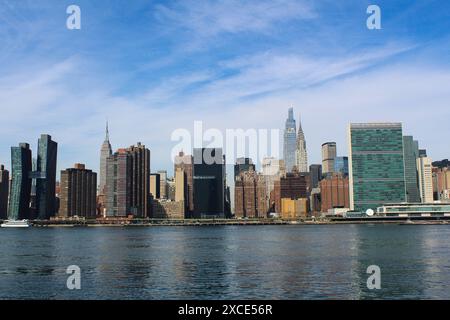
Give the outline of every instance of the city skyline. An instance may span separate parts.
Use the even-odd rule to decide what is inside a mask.
[[[0,12],[0,38],[5,47],[1,54],[0,99],[3,103],[2,116],[9,120],[0,127],[0,162],[9,165],[9,147],[24,141],[35,141],[35,137],[44,132],[51,134],[61,145],[58,171],[72,166],[74,162],[82,162],[99,173],[98,146],[103,141],[105,120],[109,119],[113,149],[140,141],[149,147],[154,154],[152,167],[172,172],[170,132],[178,128],[192,129],[194,120],[202,120],[207,128],[250,128],[282,129],[286,107],[293,105],[302,118],[302,126],[308,142],[309,163],[320,163],[320,144],[326,141],[336,141],[339,146],[345,145],[346,127],[350,122],[403,122],[406,135],[412,135],[428,148],[430,158],[446,159],[446,120],[449,115],[450,93],[446,84],[450,82],[447,51],[450,25],[444,9],[421,0],[413,3],[380,1],[382,30],[368,30],[365,25],[367,4],[354,1],[341,4],[298,1],[260,1],[250,6],[236,2],[231,5],[219,2],[194,6],[189,1],[172,3],[136,1],[126,7],[106,2],[79,1],[83,19],[81,30],[67,30],[65,26],[65,6],[43,1],[38,4],[7,3]],[[424,109],[432,111],[425,122],[423,115]],[[214,23],[204,30],[207,21]],[[264,10],[271,4],[272,11]]]

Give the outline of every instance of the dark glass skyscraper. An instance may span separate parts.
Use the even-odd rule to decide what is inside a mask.
[[[56,181],[57,157],[57,143],[51,139],[50,135],[43,134],[38,141],[37,168],[37,172],[34,178],[36,178],[36,210],[37,218],[43,220],[48,219],[56,215],[56,197],[55,193]]]
[[[0,219],[6,219],[7,217],[8,198],[9,192],[9,171],[5,169],[3,165],[0,165]]]
[[[225,217],[225,161],[221,148],[203,148],[201,149],[194,149],[194,218]]]
[[[350,150],[349,154],[350,196],[350,204],[352,210],[363,211],[370,209],[376,210],[376,209],[386,203],[396,203],[406,201],[403,148],[402,124],[398,123],[367,123],[365,124],[351,124],[349,130],[349,136]]]
[[[322,165],[317,164],[313,164],[309,166],[310,175],[311,179],[311,188],[317,188],[319,185],[319,183],[322,178]]]
[[[11,147],[12,178],[11,191],[9,202],[9,210],[8,219],[13,220],[29,219],[31,185],[31,181],[29,174],[32,170],[32,156],[29,144],[25,143],[21,143],[18,147]]]
[[[296,124],[293,113],[293,108],[289,108],[288,113],[288,117],[286,120],[284,134],[284,143],[283,156],[285,163],[286,171],[291,172],[296,162],[297,137],[296,136]]]
[[[404,136],[403,139],[404,152],[405,174],[406,193],[408,202],[421,202],[419,187],[419,183],[417,167],[417,162],[416,162],[419,157],[419,148],[418,141],[414,140],[412,136]]]

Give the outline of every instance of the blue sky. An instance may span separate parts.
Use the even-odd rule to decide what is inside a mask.
[[[152,170],[171,169],[170,151],[176,143],[170,140],[171,132],[179,127],[192,130],[194,120],[202,120],[205,128],[251,128],[282,129],[290,105],[294,107],[296,118],[301,117],[311,163],[320,163],[320,144],[332,140],[338,142],[338,154],[347,155],[346,128],[350,122],[399,121],[404,124],[404,132],[415,136],[433,159],[449,158],[450,79],[450,4],[445,1],[280,1],[274,0],[244,1],[180,1],[120,0],[62,1],[0,0],[0,162],[10,168],[10,146],[26,140],[31,143],[34,151],[40,133],[50,133],[59,144],[59,168],[71,167],[74,162],[86,163],[88,167],[98,171],[100,146],[104,136],[104,121],[109,118],[113,148],[126,147],[140,141],[148,146],[152,153]],[[379,4],[382,15],[382,30],[368,30],[366,26],[368,4]],[[81,7],[81,30],[68,30],[66,9],[71,3]]]

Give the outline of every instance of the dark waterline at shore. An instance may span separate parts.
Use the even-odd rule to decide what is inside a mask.
[[[0,229],[0,299],[374,299],[450,299],[450,225],[415,226],[387,225],[293,225],[289,226],[255,226],[247,228],[237,226],[142,228],[54,228]],[[77,265],[82,269],[81,290],[68,291],[66,268],[71,265]],[[381,290],[368,290],[366,284],[368,276],[366,270],[369,265],[378,265],[381,269]]]

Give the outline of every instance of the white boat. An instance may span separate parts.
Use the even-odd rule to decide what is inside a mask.
[[[0,227],[5,228],[26,228],[31,226],[31,225],[28,220],[5,220],[0,226]]]

